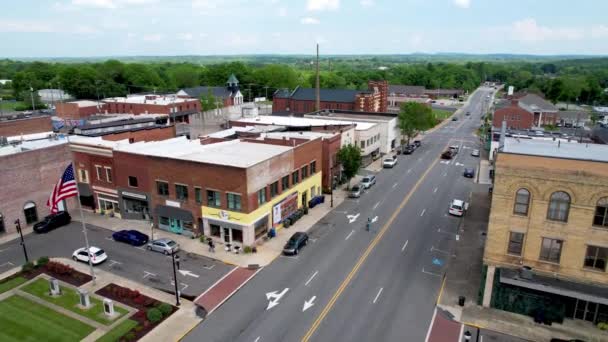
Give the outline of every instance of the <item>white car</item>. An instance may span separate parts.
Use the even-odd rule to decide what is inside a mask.
[[[474,149],[471,153],[471,156],[475,157],[479,157],[480,155],[480,151],[478,149]]]
[[[451,203],[449,209],[449,214],[456,216],[463,216],[463,215],[466,210],[468,206],[468,204],[463,201],[458,199],[454,199]]]
[[[385,158],[383,162],[383,167],[386,168],[392,168],[398,163],[397,158]]]
[[[80,261],[85,263],[89,263],[89,257],[91,257],[91,262],[93,265],[97,265],[103,262],[108,258],[104,250],[97,247],[91,246],[88,254],[86,248],[80,248],[73,252],[72,259],[75,261]]]
[[[372,186],[376,184],[376,177],[373,175],[367,175],[369,176],[364,176],[361,182],[361,184],[365,189],[369,189]]]

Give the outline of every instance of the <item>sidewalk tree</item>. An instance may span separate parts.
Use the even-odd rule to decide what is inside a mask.
[[[350,188],[350,182],[351,178],[355,176],[361,166],[361,150],[355,145],[349,144],[339,149],[337,156],[342,166],[344,175],[348,178],[348,188]]]
[[[436,122],[433,113],[432,108],[424,104],[413,102],[406,102],[401,105],[400,111],[398,117],[398,125],[401,132],[401,145],[404,145],[405,141],[404,138],[407,137],[407,144],[409,145],[410,141],[419,131],[426,130],[434,126]]]

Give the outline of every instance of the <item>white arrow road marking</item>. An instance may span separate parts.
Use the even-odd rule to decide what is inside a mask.
[[[2,264],[1,263],[0,267],[9,266],[13,266],[15,265],[11,262],[6,262]]]
[[[210,270],[214,268],[215,266],[216,265],[211,265],[209,266],[203,266],[204,269]]]
[[[423,209],[423,210],[420,215],[421,216],[423,216],[426,210],[427,209]]]
[[[269,302],[266,310],[268,310],[275,306],[279,304],[279,300],[286,294],[289,289],[290,288],[285,288],[284,290],[279,293],[277,293],[277,291],[266,293],[266,297]],[[269,299],[273,298],[272,299],[272,300]]]
[[[407,174],[409,174],[411,172],[411,168],[407,170]],[[419,158],[418,160],[420,160]]]
[[[360,215],[360,213],[355,214],[357,215],[347,215],[347,219],[349,220],[349,223],[351,223],[355,222]]]
[[[406,241],[403,246],[401,250],[403,252],[407,246],[409,241],[410,240],[406,240]]]
[[[380,288],[376,296],[373,301],[374,305],[380,296],[383,290],[383,288]]]
[[[373,206],[373,210],[374,210],[379,206],[380,202],[378,202]]]
[[[348,240],[354,232],[354,230],[350,230],[352,231],[346,236],[345,240]]]
[[[153,273],[147,271],[143,271],[145,274],[143,278],[145,279],[150,276],[156,277],[157,275]]]
[[[440,161],[441,164],[450,164],[450,161]]]
[[[305,284],[305,286],[308,286],[309,284],[318,273],[318,271],[315,271],[313,275],[309,278]]]
[[[179,270],[178,272],[182,274],[184,276],[190,276],[195,278],[199,278],[199,275],[195,274],[190,271],[186,270]]]
[[[454,164],[457,166],[463,166],[465,165],[457,162]]]
[[[438,189],[437,186],[433,191],[433,193],[436,193]]]
[[[370,221],[373,223],[377,221],[378,220],[378,216],[376,216]]]
[[[394,183],[392,187],[393,188],[395,188],[398,184],[399,183]]]
[[[254,342],[258,342],[259,341],[261,337],[259,335],[254,341]]]
[[[314,302],[316,298],[316,296],[314,296],[310,298],[310,300],[304,302],[303,308],[302,311],[303,312],[305,311],[314,305]]]

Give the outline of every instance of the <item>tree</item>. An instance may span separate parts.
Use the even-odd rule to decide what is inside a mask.
[[[409,145],[411,139],[416,135],[418,131],[426,130],[434,126],[436,122],[436,120],[430,107],[424,104],[415,102],[404,102],[401,106],[398,118],[398,125],[401,132],[401,144],[404,145],[404,137],[407,137],[407,144]]]
[[[355,176],[361,166],[361,151],[358,146],[350,144],[344,146],[338,151],[337,156],[342,166],[344,175],[348,178],[348,186],[350,189],[350,182],[351,178]]]
[[[218,108],[218,103],[216,102],[220,101],[212,94],[211,89],[208,89],[208,90],[207,94],[203,94],[200,99],[201,103],[202,110],[203,112]]]
[[[23,105],[18,105],[15,109],[20,111],[25,110],[30,110],[34,108],[34,104],[36,109],[43,109],[47,107],[41,102],[40,97],[36,91],[31,92],[30,90],[23,90],[19,95],[20,98],[23,99]],[[33,98],[33,103],[31,102]]]

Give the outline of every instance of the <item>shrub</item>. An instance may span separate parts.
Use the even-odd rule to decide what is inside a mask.
[[[155,306],[156,302],[153,298],[147,297],[146,296],[143,304],[147,307]]]
[[[136,332],[139,332],[143,330],[144,327],[140,325],[136,326],[133,330]]]
[[[244,253],[248,254],[252,252],[252,247],[250,246],[244,246],[243,250],[244,252]]]
[[[200,235],[199,240],[201,243],[206,243],[206,237],[204,235]]]
[[[131,290],[130,295],[132,299],[133,299],[140,296],[140,292],[137,290]]]
[[[143,321],[146,317],[146,312],[142,310],[140,310],[136,312],[133,317],[138,320],[142,320]]]
[[[49,262],[49,258],[47,256],[43,256],[39,258],[36,263],[39,267],[47,265]]]
[[[117,292],[118,297],[123,298],[131,298],[131,290],[127,288],[120,287],[118,291]]]
[[[140,305],[144,305],[146,301],[146,297],[141,295],[138,296],[133,299],[133,301],[134,303]]]
[[[159,322],[163,317],[163,315],[159,309],[155,308],[150,308],[149,310],[148,308],[146,315],[149,321],[153,323]]]
[[[130,341],[134,340],[136,337],[136,335],[132,332],[130,332],[125,335],[124,336],[125,340]]]
[[[163,317],[166,317],[172,313],[173,309],[170,304],[164,303],[162,303],[157,306],[157,309],[162,313]]]
[[[29,272],[33,270],[34,268],[34,264],[31,262],[26,262],[22,267],[22,272]]]
[[[597,327],[601,330],[606,331],[604,330],[608,330],[608,322],[601,322],[597,324]]]
[[[60,275],[65,275],[70,274],[73,272],[73,268],[67,265],[60,263],[52,261],[50,261],[46,264],[46,268],[49,272],[54,273]]]

